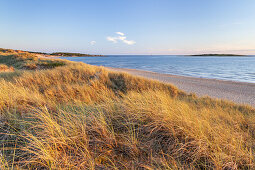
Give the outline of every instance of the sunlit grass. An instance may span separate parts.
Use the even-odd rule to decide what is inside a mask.
[[[47,69],[54,68],[60,66],[64,66],[65,64],[66,63],[60,60],[54,60],[42,58],[40,58],[35,54],[30,53],[26,52],[18,51],[14,51],[10,53],[4,53],[0,51],[0,63],[3,63],[8,66],[11,66],[17,69],[33,70],[42,69]]]

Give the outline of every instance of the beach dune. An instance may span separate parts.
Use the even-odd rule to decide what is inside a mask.
[[[136,76],[139,76],[160,81],[167,83],[170,83],[182,90],[189,93],[194,93],[201,97],[208,96],[213,98],[229,100],[241,104],[246,104],[250,105],[255,106],[255,83],[238,82],[221,80],[201,78],[188,77],[184,76],[180,76],[168,74],[164,74],[146,71],[132,69],[118,68],[107,68],[114,71],[120,71],[129,73]]]

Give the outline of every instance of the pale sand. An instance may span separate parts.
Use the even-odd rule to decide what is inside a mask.
[[[208,96],[213,98],[229,100],[241,104],[246,104],[250,105],[255,106],[255,83],[247,83],[230,81],[211,79],[199,78],[180,76],[173,75],[167,74],[162,74],[153,72],[137,70],[133,69],[115,68],[107,68],[114,71],[120,71],[129,73],[133,75],[161,81],[166,83],[170,83],[182,90],[189,93],[194,93],[199,96]]]

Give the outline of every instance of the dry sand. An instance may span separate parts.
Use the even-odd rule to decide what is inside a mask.
[[[115,68],[107,68],[114,71],[120,71],[129,73],[133,75],[161,81],[166,83],[170,83],[182,90],[189,93],[194,93],[199,96],[209,96],[213,98],[221,99],[225,99],[241,104],[247,104],[255,106],[255,83],[248,83],[229,81],[212,79],[200,78],[189,77],[183,76],[179,76],[167,74],[163,74],[146,71],[137,70],[133,69]]]

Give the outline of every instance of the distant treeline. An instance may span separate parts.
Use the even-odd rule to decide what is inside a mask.
[[[24,52],[27,52],[35,54],[39,54],[46,55],[51,55],[49,53],[39,52],[26,51]]]

